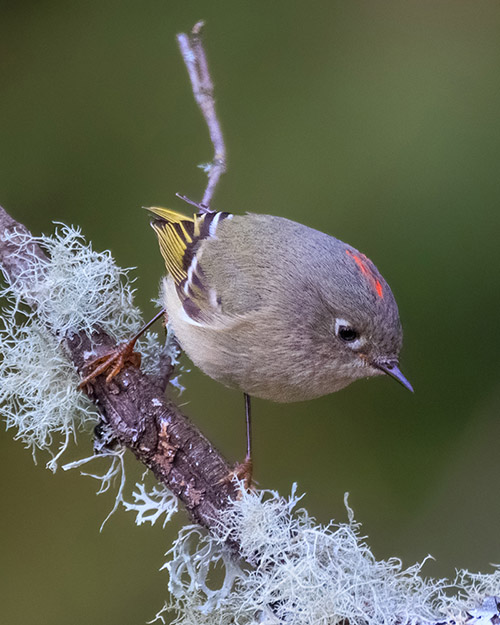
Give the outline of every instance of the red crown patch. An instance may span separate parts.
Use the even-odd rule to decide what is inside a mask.
[[[377,295],[382,298],[384,297],[382,285],[375,272],[373,264],[366,256],[360,253],[356,254],[350,250],[346,250],[346,254],[351,257],[352,257],[355,262],[362,273],[366,278]]]

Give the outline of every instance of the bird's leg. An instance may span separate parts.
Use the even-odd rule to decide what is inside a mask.
[[[251,482],[253,468],[252,453],[252,446],[251,419],[251,396],[244,392],[245,409],[246,429],[247,447],[247,451],[244,463],[243,464],[249,467],[249,481]]]
[[[128,341],[117,346],[109,352],[91,361],[84,366],[88,373],[80,383],[78,388],[82,389],[89,383],[93,381],[96,377],[107,372],[106,383],[108,383],[123,369],[128,365],[139,367],[141,360],[141,355],[134,351],[135,344],[142,334],[155,322],[166,313],[164,308],[147,323]]]
[[[246,393],[244,393],[246,426],[247,450],[245,458],[242,463],[237,463],[234,468],[223,480],[225,482],[232,481],[235,477],[243,482],[245,490],[249,490],[252,488],[253,480],[253,462],[251,453],[252,449],[251,436],[251,397]]]

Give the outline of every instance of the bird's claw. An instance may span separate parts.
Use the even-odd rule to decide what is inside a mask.
[[[253,478],[253,462],[251,457],[247,456],[242,463],[237,463],[234,467],[225,477],[221,479],[219,483],[227,484],[236,480],[241,483],[243,481],[243,489],[246,491],[250,491],[255,489]],[[237,498],[241,499],[243,493],[241,488],[239,488]]]
[[[80,383],[78,388],[82,389],[100,375],[108,372],[106,378],[106,384],[110,383],[112,379],[126,367],[129,366],[139,367],[141,362],[141,355],[134,351],[135,340],[133,340],[118,346],[109,352],[89,362],[85,367],[89,372]]]

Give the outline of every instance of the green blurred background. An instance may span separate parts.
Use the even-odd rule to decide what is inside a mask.
[[[173,194],[179,191],[199,200],[206,180],[196,164],[211,159],[211,147],[176,46],[175,34],[206,18],[206,42],[229,154],[229,170],[219,187],[214,206],[221,210],[267,212],[289,217],[340,237],[373,258],[397,296],[405,332],[402,368],[417,390],[413,396],[388,379],[361,381],[340,393],[305,404],[279,405],[255,401],[255,463],[258,483],[286,494],[294,480],[307,495],[303,504],[321,521],[347,519],[342,499],[345,491],[377,557],[400,556],[407,566],[431,553],[437,560],[426,567],[428,575],[452,575],[456,566],[487,572],[500,555],[497,441],[500,436],[499,332],[500,138],[500,5],[497,0],[468,2],[459,0],[271,2],[126,1],[24,2],[0,4],[0,203],[36,233],[52,231],[52,220],[79,225],[97,249],[110,248],[121,266],[137,266],[137,300],[149,317],[163,267],[143,206],[157,204],[188,210]],[[11,624],[143,623],[153,617],[166,596],[166,574],[156,572],[184,516],[167,528],[134,527],[132,515],[120,511],[99,534],[99,526],[112,505],[112,494],[95,497],[95,482],[74,472],[51,474],[4,431],[0,437],[0,621]],[[245,444],[241,397],[194,371],[184,377],[186,410],[231,461],[242,457]],[[84,437],[73,457],[88,454],[91,442]]]

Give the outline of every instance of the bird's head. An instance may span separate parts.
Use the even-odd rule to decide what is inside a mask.
[[[319,281],[322,303],[323,329],[330,336],[329,345],[336,370],[340,378],[344,378],[344,386],[354,380],[364,377],[386,374],[398,381],[408,390],[413,391],[412,386],[399,369],[399,355],[402,345],[402,330],[397,305],[390,288],[373,263],[365,256],[353,248],[338,241],[335,262],[330,268],[329,274]]]

